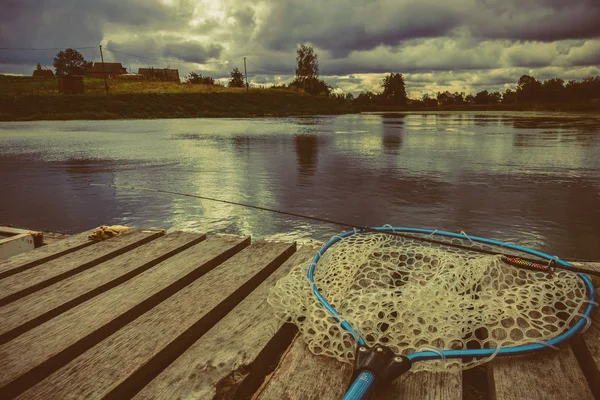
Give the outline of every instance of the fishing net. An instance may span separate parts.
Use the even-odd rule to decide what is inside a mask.
[[[508,264],[498,255],[483,254],[477,250],[490,250],[495,246],[463,240],[446,238],[448,245],[425,242],[419,239],[431,235],[419,235],[415,239],[384,234],[363,232],[350,235],[335,243],[321,256],[314,273],[314,282],[321,294],[370,346],[381,344],[387,346],[397,355],[406,355],[420,351],[459,350],[478,348],[502,348],[542,342],[556,337],[570,328],[579,320],[587,303],[586,288],[582,279],[572,272],[561,270],[550,273],[524,269]],[[318,300],[307,277],[309,262],[297,266],[271,290],[268,299],[278,318],[297,325],[310,350],[315,354],[333,357],[341,361],[353,362],[357,337],[342,327],[340,323]],[[413,370],[451,370],[466,369],[490,360],[484,359],[447,359],[420,362],[413,366]],[[456,243],[465,248],[455,248]]]

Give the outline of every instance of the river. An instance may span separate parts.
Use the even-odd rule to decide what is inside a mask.
[[[138,227],[240,234],[283,239],[324,240],[344,229],[337,226],[202,199],[126,189],[133,186],[183,192],[369,226],[386,224],[447,230],[498,239],[532,247],[565,258],[600,259],[600,115],[547,113],[465,112],[427,113],[419,112],[262,119],[178,119],[99,121],[45,121],[0,123],[0,224],[76,233],[103,224],[123,224]],[[116,189],[89,184],[114,184]]]

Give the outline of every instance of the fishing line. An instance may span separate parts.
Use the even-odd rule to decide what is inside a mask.
[[[557,258],[551,260],[545,265],[540,265],[540,260],[528,258],[511,254],[500,253],[482,248],[474,248],[456,243],[440,241],[430,238],[420,237],[398,232],[388,230],[374,229],[367,226],[362,226],[341,221],[311,216],[249,204],[205,196],[160,189],[149,188],[137,186],[119,186],[112,184],[100,184],[90,183],[89,186],[100,187],[108,187],[123,190],[127,189],[189,197],[212,201],[254,209],[284,215],[350,228],[356,231],[365,232],[374,232],[411,239],[418,241],[441,245],[493,255],[499,255],[509,259],[519,259],[525,261],[531,264],[519,265],[524,268],[535,269],[545,272],[552,272],[553,269],[563,269],[575,272],[588,274],[600,277],[600,271],[591,270],[584,268],[576,267],[564,261]],[[521,250],[520,246],[510,244],[477,237],[469,236],[463,233],[459,234],[445,232],[458,239],[475,239],[515,250]],[[429,230],[414,229],[414,233],[427,233],[432,232]]]

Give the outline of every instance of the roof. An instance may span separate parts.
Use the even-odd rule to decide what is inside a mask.
[[[87,70],[86,73],[103,73],[120,74],[124,74],[128,71],[119,63],[109,63],[95,62],[92,67]]]
[[[179,74],[178,69],[160,68],[139,68],[138,74],[142,75],[146,78],[151,78],[173,80],[179,80]]]
[[[54,74],[52,70],[46,69],[43,69],[39,70],[34,70],[32,76],[35,77],[54,77]]]

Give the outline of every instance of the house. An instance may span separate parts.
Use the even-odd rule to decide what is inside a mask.
[[[32,76],[38,78],[54,78],[54,74],[52,70],[46,69],[36,69],[35,71],[34,69]]]
[[[127,74],[127,69],[120,64],[122,63],[110,63],[94,62],[93,66],[86,71],[86,77],[91,78],[102,78],[105,76],[110,79],[116,78],[120,75]]]
[[[438,93],[437,97],[438,105],[440,105],[455,104],[457,99],[456,100],[456,96],[448,91],[443,92],[445,93]]]
[[[174,69],[164,68],[165,69],[156,68],[150,67],[152,68],[139,68],[138,74],[143,76],[144,80],[169,81],[180,82],[180,78],[179,76],[178,69]]]

